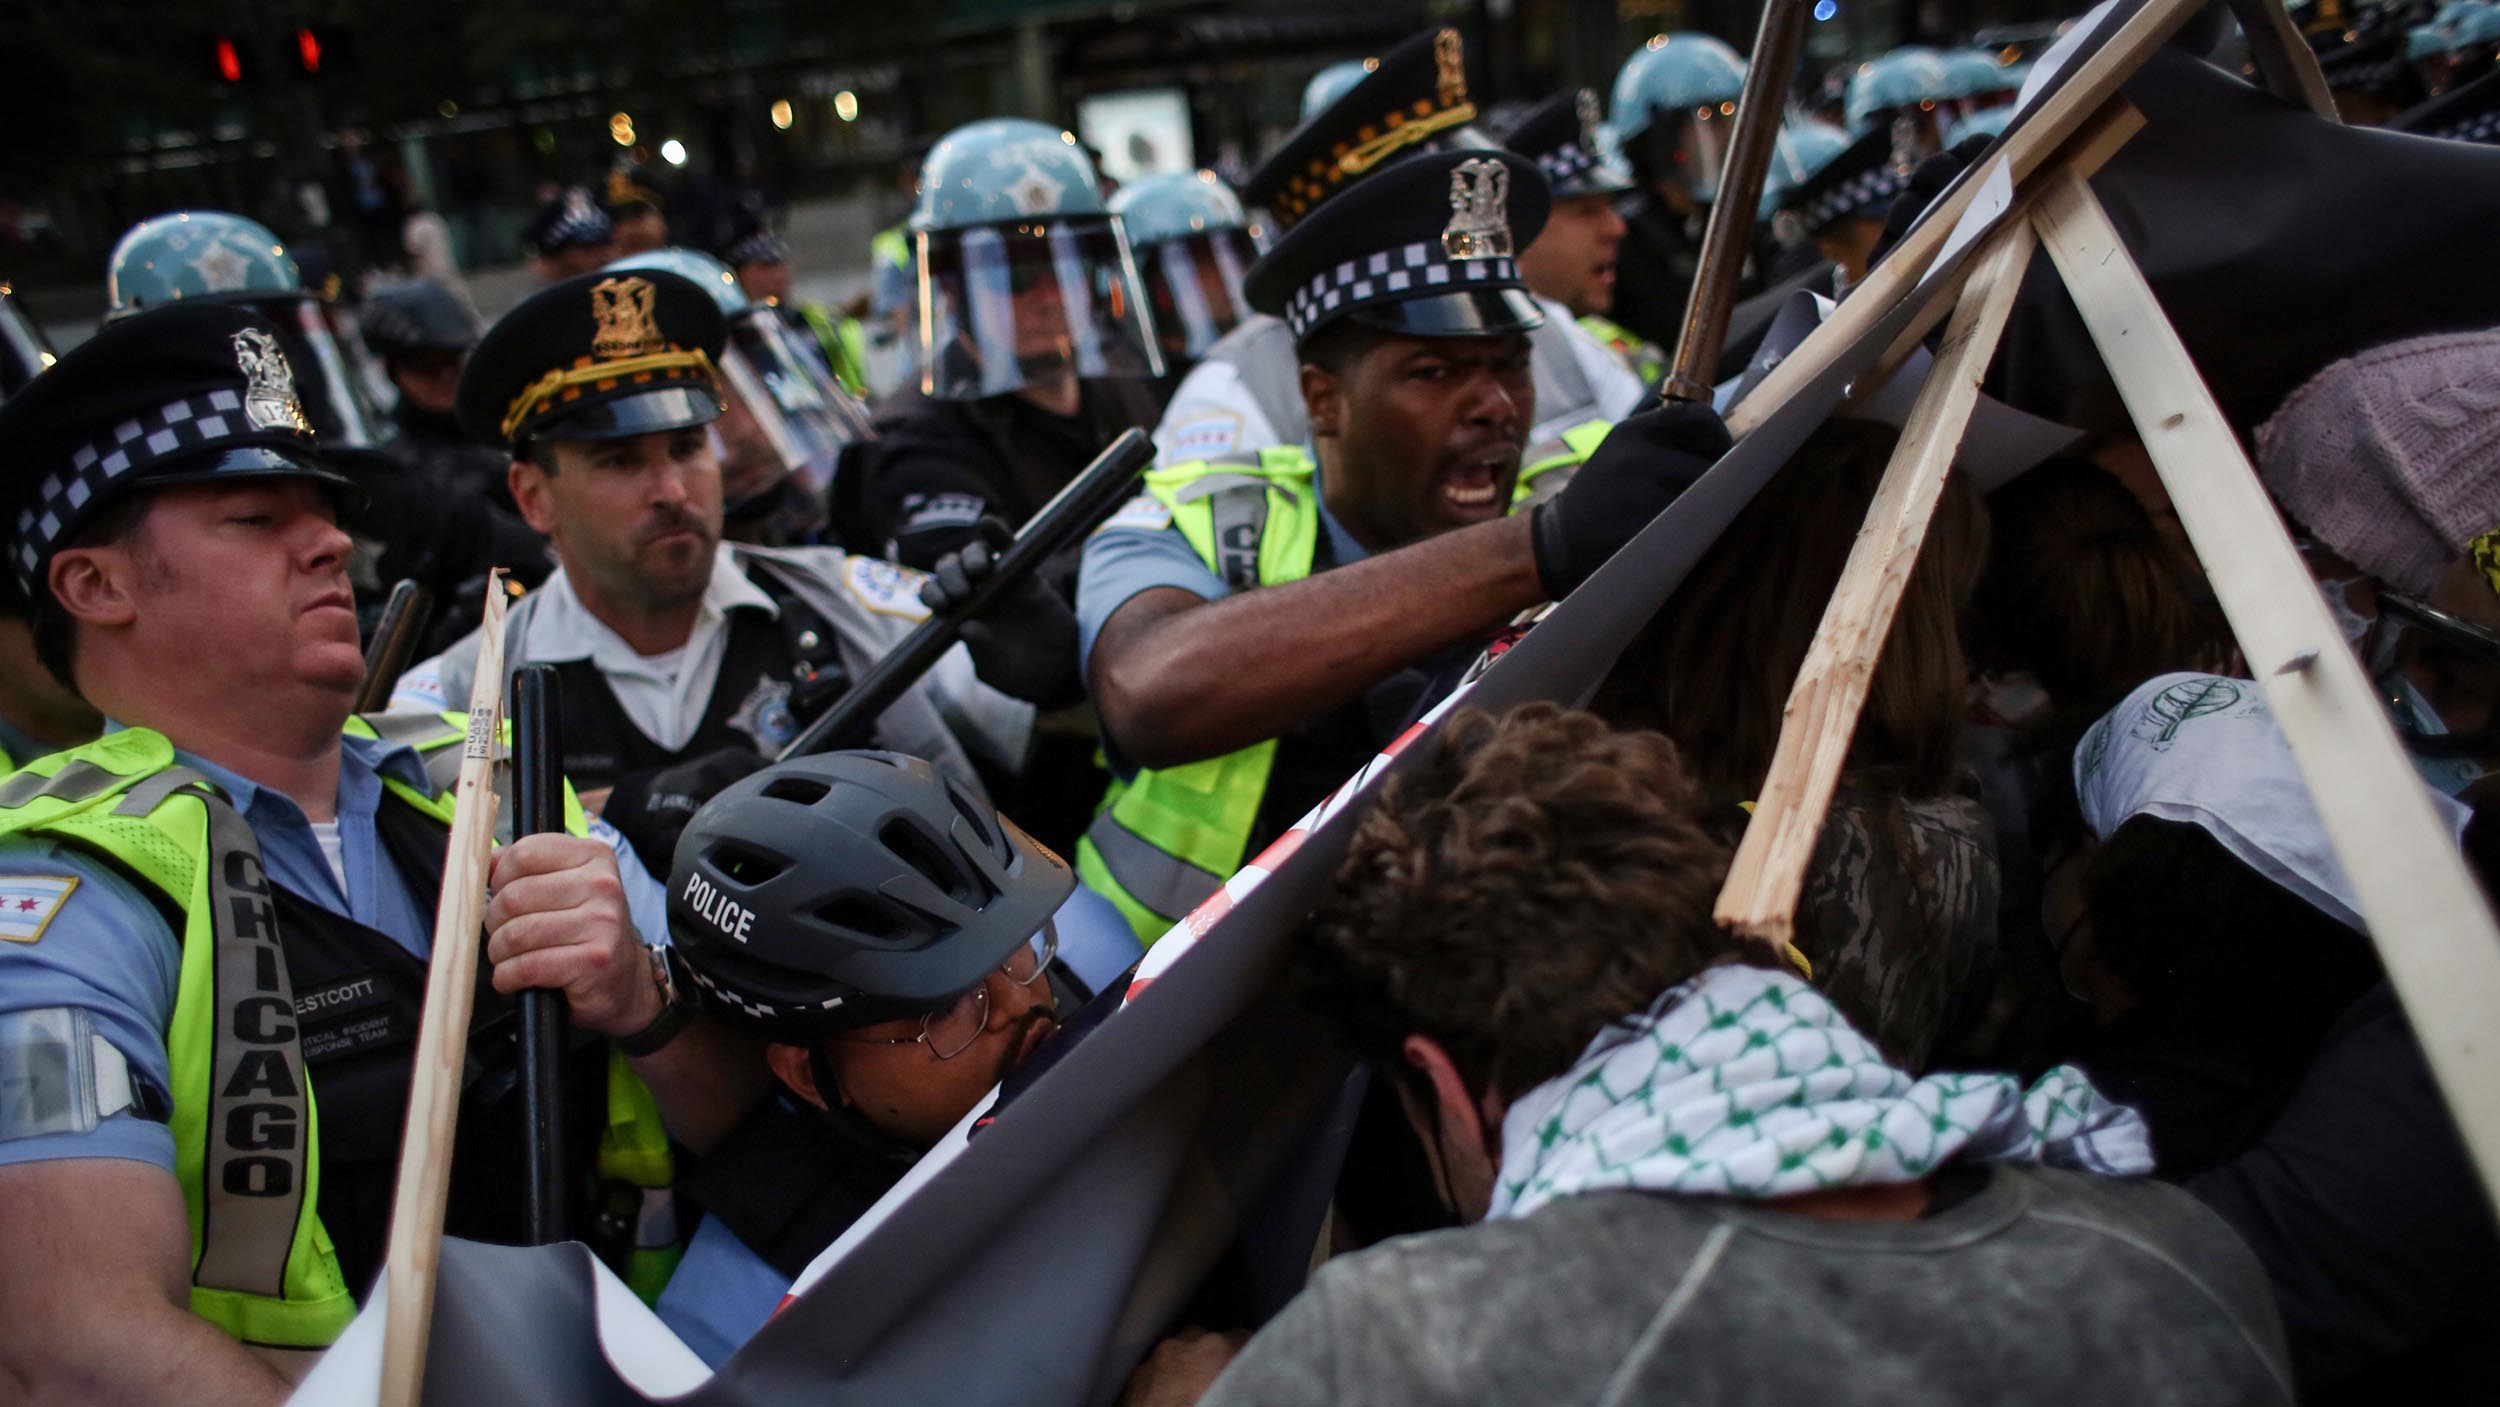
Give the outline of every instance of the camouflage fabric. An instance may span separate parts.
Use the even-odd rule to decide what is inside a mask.
[[[1813,965],[1815,985],[1897,1065],[1913,1072],[1924,1070],[1942,1035],[1982,1003],[1994,970],[1999,883],[1994,827],[1978,799],[1960,795],[1892,799],[1866,788],[1845,784],[1827,817],[1799,906],[1796,944]]]

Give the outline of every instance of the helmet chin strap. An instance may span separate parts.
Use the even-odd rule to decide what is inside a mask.
[[[915,1162],[924,1150],[913,1147],[878,1128],[862,1115],[844,1103],[823,1043],[809,1047],[809,1067],[822,1103],[818,1113],[824,1124],[868,1156],[908,1163]]]

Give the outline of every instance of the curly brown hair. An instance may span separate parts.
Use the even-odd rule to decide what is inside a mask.
[[[1615,731],[1593,714],[1539,702],[1496,717],[1472,708],[1454,714],[1424,746],[1430,751],[1390,781],[1359,825],[1329,896],[1298,937],[1294,966],[1298,990],[1340,1024],[1359,1054],[1392,1071],[1404,1037],[1418,1032],[1440,1043],[1473,1088],[1509,1100],[1568,1069],[1599,1032],[1709,964],[1753,955],[1711,917],[1732,853],[1703,823],[1700,792],[1687,776],[1672,742],[1657,733]]]

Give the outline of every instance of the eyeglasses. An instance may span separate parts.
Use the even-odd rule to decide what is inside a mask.
[[[942,1061],[953,1059],[975,1044],[987,1027],[989,1018],[989,983],[985,978],[954,998],[948,1005],[924,1014],[918,1034],[908,1037],[877,1037],[843,1036],[836,1039],[855,1044],[894,1045],[926,1044],[935,1059]],[[998,970],[1016,987],[1029,988],[1040,979],[1055,957],[1058,943],[1054,921],[1045,923],[1038,948],[1030,944],[1019,945]]]

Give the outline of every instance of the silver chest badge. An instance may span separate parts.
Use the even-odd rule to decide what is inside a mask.
[[[1453,260],[1473,260],[1508,257],[1513,254],[1513,242],[1506,215],[1509,175],[1507,166],[1492,157],[1464,161],[1452,169],[1450,195],[1452,217],[1441,238],[1445,251]]]
[[[313,432],[296,393],[291,367],[274,336],[260,329],[246,329],[235,333],[231,339],[238,365],[248,382],[244,395],[244,416],[254,429],[289,428],[306,435]]]

